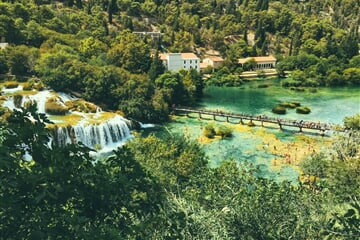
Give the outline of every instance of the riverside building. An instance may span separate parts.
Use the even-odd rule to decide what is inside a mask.
[[[200,59],[193,53],[160,53],[159,56],[167,70],[172,71],[178,71],[181,69],[187,70],[194,69],[197,71],[200,71]]]

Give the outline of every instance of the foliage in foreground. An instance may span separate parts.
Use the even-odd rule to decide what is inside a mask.
[[[354,133],[349,137],[339,138],[333,148],[338,154],[320,156],[322,161],[316,162],[318,171],[309,172],[312,163],[302,165],[305,174],[318,175],[320,180],[311,185],[304,185],[299,183],[279,182],[256,177],[256,169],[233,161],[225,161],[215,169],[207,167],[207,159],[199,145],[182,137],[176,136],[160,139],[152,135],[145,138],[137,137],[106,159],[95,162],[89,155],[90,149],[80,145],[69,145],[60,148],[49,144],[49,131],[45,128],[46,116],[36,113],[35,105],[31,105],[21,111],[14,111],[8,118],[8,123],[1,126],[0,159],[0,226],[1,238],[50,239],[59,238],[70,239],[281,239],[285,238],[304,239],[318,239],[325,238],[346,239],[359,237],[359,178],[359,159],[354,142],[358,137],[358,133]],[[323,170],[330,165],[332,171]],[[335,159],[327,159],[332,155]]]

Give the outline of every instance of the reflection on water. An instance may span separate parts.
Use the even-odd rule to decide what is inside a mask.
[[[252,164],[259,169],[259,176],[280,180],[296,181],[299,175],[298,163],[306,155],[319,151],[329,145],[330,137],[321,137],[317,132],[309,132],[305,134],[297,133],[298,129],[290,128],[280,131],[277,125],[268,125],[263,128],[259,126],[252,128],[244,125],[198,119],[196,115],[189,117],[174,117],[174,121],[165,127],[173,134],[184,134],[185,136],[203,143],[203,128],[208,124],[218,125],[225,124],[233,129],[233,137],[223,140],[215,138],[208,143],[203,144],[204,149],[210,161],[210,166],[216,166],[225,159],[231,159]],[[360,112],[359,88],[319,88],[315,94],[309,91],[299,92],[279,87],[279,80],[266,80],[270,87],[266,88],[257,88],[258,82],[247,83],[242,88],[209,87],[205,89],[203,100],[198,108],[215,109],[231,112],[239,112],[251,114],[263,114],[273,117],[279,117],[270,110],[276,105],[284,101],[297,101],[311,109],[311,113],[307,115],[298,115],[294,109],[289,109],[286,115],[280,116],[283,118],[308,120],[342,124],[343,118]]]

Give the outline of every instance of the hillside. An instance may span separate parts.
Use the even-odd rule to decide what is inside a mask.
[[[293,79],[285,85],[317,86],[322,85],[358,85],[360,73],[359,40],[359,5],[357,0],[337,1],[251,0],[240,1],[230,0],[196,1],[130,1],[126,0],[88,1],[44,1],[38,0],[33,3],[26,1],[9,1],[0,3],[0,39],[9,43],[8,47],[0,52],[0,74],[15,74],[20,81],[22,76],[33,77],[33,81],[40,81],[57,91],[74,92],[79,93],[87,100],[92,101],[112,110],[120,109],[129,116],[140,120],[163,121],[167,119],[168,107],[174,104],[191,105],[200,97],[204,83],[196,72],[190,73],[165,73],[161,62],[151,57],[163,51],[172,52],[194,52],[201,58],[208,52],[218,52],[225,60],[221,69],[207,84],[224,84],[229,86],[242,83],[238,76],[244,71],[251,70],[251,65],[243,67],[238,64],[238,58],[253,56],[275,55],[278,61],[277,70],[281,76],[286,71],[294,71]],[[156,35],[132,34],[145,31],[160,32]],[[171,83],[173,78],[177,84]]]
[[[63,1],[41,0],[2,0],[0,4],[0,41],[5,43],[0,44],[0,103],[11,100],[11,104],[23,108],[11,110],[4,105],[0,107],[0,239],[147,239],[165,240],[180,239],[270,240],[287,239],[360,239],[360,114],[345,117],[344,125],[349,130],[331,138],[312,136],[323,148],[316,151],[315,141],[301,134],[297,134],[305,144],[292,144],[287,131],[265,134],[267,130],[237,125],[252,134],[258,134],[257,138],[240,137],[238,143],[227,141],[239,134],[222,123],[218,126],[204,125],[195,117],[187,119],[197,123],[196,129],[204,138],[203,144],[213,144],[216,152],[224,151],[219,147],[226,141],[234,155],[222,154],[218,166],[210,166],[209,150],[186,134],[194,132],[179,117],[173,120],[182,127],[176,127],[181,134],[174,134],[166,127],[166,135],[155,130],[150,134],[134,133],[134,138],[112,152],[111,156],[93,157],[93,148],[100,151],[99,136],[106,143],[123,139],[130,135],[130,131],[120,114],[124,113],[126,118],[155,123],[163,123],[169,120],[171,105],[195,106],[203,96],[203,90],[207,84],[231,86],[243,84],[240,74],[252,69],[250,64],[239,65],[238,58],[272,54],[277,57],[276,70],[280,76],[285,72],[291,71],[291,78],[281,79],[282,87],[311,86],[313,91],[319,86],[344,86],[354,91],[355,100],[360,81],[359,30],[359,0],[176,0],[69,0]],[[204,72],[182,69],[177,72],[167,71],[159,56],[162,51],[177,52],[195,52],[202,58],[205,53],[221,55],[226,61],[217,69],[207,69],[211,74],[207,80],[203,80]],[[251,161],[252,154],[280,169],[294,166],[301,171],[298,181],[267,179],[261,173],[262,167]],[[35,96],[38,92],[50,96],[49,101],[41,101],[45,112],[61,115],[68,120],[69,111],[75,110],[81,116],[59,124],[60,117],[52,116],[58,127],[50,128],[48,116],[39,112],[39,104],[30,101],[23,104],[23,95]],[[243,102],[251,109],[260,94],[271,105],[267,95],[278,96],[267,88],[255,95],[252,87]],[[330,114],[345,106],[335,103],[325,95],[319,95]],[[87,128],[81,140],[75,139],[74,128],[66,125],[76,122]],[[144,31],[159,31],[162,37],[141,36]],[[216,95],[228,95],[235,104],[239,94],[228,91]],[[266,160],[259,149],[268,150],[274,161]],[[299,106],[300,102],[282,102],[283,105]],[[345,95],[341,88],[333,88],[337,95]],[[113,126],[124,133],[115,137]],[[216,109],[223,103],[216,98]],[[268,86],[256,83],[256,89]],[[253,148],[245,148],[250,142],[255,144]],[[89,111],[92,117],[81,118]],[[77,95],[76,99],[61,93]],[[98,106],[107,111],[100,114]],[[292,97],[302,93],[294,91]],[[314,93],[307,91],[305,97]],[[54,140],[55,130],[58,138]]]

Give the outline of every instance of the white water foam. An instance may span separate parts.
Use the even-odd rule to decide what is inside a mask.
[[[130,127],[129,129],[130,122],[126,119],[119,115],[115,115],[115,117],[97,124],[86,124],[87,119],[84,119],[74,126],[68,127],[58,127],[57,130],[55,142],[61,145],[65,145],[74,142],[80,142],[91,148],[101,149],[99,151],[103,152],[110,151],[119,146],[123,144],[127,139],[132,138]]]
[[[15,93],[15,92],[23,90],[23,86],[19,85],[15,88],[2,88],[1,92],[4,94],[6,94]]]
[[[129,139],[133,137],[130,128],[130,121],[119,115],[115,115],[113,118],[106,120],[101,120],[103,113],[99,107],[96,113],[73,112],[70,114],[76,114],[81,116],[82,118],[76,125],[68,127],[57,127],[57,131],[51,142],[64,146],[64,145],[77,142],[81,142],[86,146],[97,149],[99,153],[109,152],[125,143]],[[45,113],[45,103],[50,98],[56,97],[58,103],[63,104],[67,101],[78,99],[64,93],[58,93],[48,90],[44,90],[32,95],[24,95],[22,100],[21,107],[28,101],[36,101],[39,113]],[[3,105],[11,109],[17,109],[14,103],[14,97],[8,97],[3,103]],[[97,122],[89,124],[89,122],[93,122]]]

